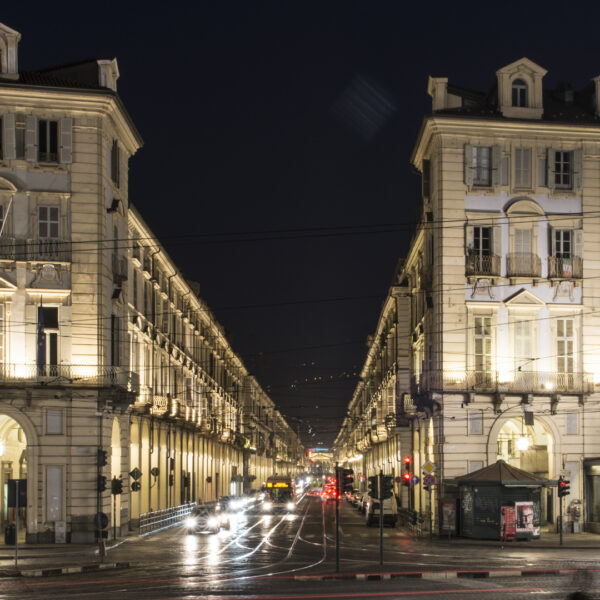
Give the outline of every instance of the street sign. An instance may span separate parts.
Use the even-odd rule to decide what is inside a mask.
[[[420,480],[418,476],[414,475],[413,476],[411,479],[411,483],[415,485],[419,483]]]
[[[138,469],[140,468],[135,467],[129,474],[133,479],[137,481],[142,476],[142,472]]]
[[[394,478],[396,483],[400,483],[402,482],[402,478],[398,476]]]
[[[425,486],[429,487],[435,484],[435,476],[430,474],[428,474],[423,477],[423,482]]]
[[[428,460],[423,466],[422,469],[424,473],[428,474],[432,474],[434,473],[436,469],[436,465],[432,462]]]

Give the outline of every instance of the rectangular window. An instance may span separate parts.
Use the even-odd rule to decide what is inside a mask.
[[[562,374],[574,374],[574,320],[570,318],[559,318],[557,321],[557,345],[556,349],[557,357],[557,372],[559,376]]]
[[[37,354],[37,365],[41,376],[54,377],[58,376],[59,352],[59,330],[58,307],[46,307],[40,306],[38,309]]]
[[[46,466],[46,522],[62,521],[63,489],[63,484],[62,467],[58,466]]]
[[[515,148],[515,187],[524,188],[531,188],[531,149],[527,148]]]
[[[572,230],[560,230],[556,229],[554,232],[554,257],[569,259],[572,257]]]
[[[532,349],[532,326],[531,321],[518,321],[514,323],[515,362],[516,360],[515,368],[521,371],[521,367],[525,367],[525,371],[531,371]]]
[[[38,239],[43,240],[51,239],[55,240],[59,238],[59,218],[60,212],[58,206],[38,206]]]
[[[492,344],[493,342],[491,328],[491,317],[487,316],[475,316],[474,321],[474,351],[476,379],[478,384],[482,384],[489,383],[492,375]]]
[[[530,255],[532,248],[532,231],[529,229],[516,229],[514,233],[514,249],[516,254],[521,255]]]
[[[133,301],[133,305],[136,310],[139,310],[138,305],[138,272],[136,268],[133,268],[132,289]]]
[[[473,146],[472,166],[473,174],[473,185],[482,186],[491,186],[491,148],[487,147]]]
[[[51,435],[63,434],[63,414],[62,410],[47,409],[46,414],[46,434]]]
[[[491,245],[492,227],[481,227],[477,226],[473,228],[473,246],[475,254],[481,256],[491,256]]]
[[[573,164],[572,157],[572,152],[568,151],[555,151],[555,188],[572,189]]]
[[[468,435],[483,435],[483,416],[482,411],[478,410],[469,411],[468,430]]]
[[[574,435],[578,434],[578,413],[566,413],[565,418],[566,416],[566,434],[570,435]]]
[[[120,339],[119,318],[114,313],[111,317],[111,356],[110,358],[112,366],[120,366]]]
[[[43,120],[41,118],[38,122],[38,158],[39,162],[58,162],[58,121]]]
[[[120,184],[120,150],[117,139],[115,139],[112,144],[111,151],[111,179],[118,188]]]

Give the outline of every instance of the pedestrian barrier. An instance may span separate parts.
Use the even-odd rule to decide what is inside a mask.
[[[195,502],[177,506],[141,514],[139,518],[139,532],[142,534],[169,527],[181,521],[191,513],[192,509],[196,506]]]

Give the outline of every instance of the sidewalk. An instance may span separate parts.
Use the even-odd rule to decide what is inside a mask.
[[[47,545],[27,544],[19,544],[17,565],[15,568],[15,546],[0,546],[0,577],[62,575],[60,574],[87,572],[101,569],[120,568],[128,567],[129,563],[112,561],[109,554],[100,562],[97,544],[51,544]],[[122,542],[118,542],[107,547],[108,552]]]

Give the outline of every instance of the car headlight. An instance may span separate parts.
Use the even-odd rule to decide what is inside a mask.
[[[195,527],[197,523],[196,519],[192,517],[188,517],[185,522],[185,526],[189,528]]]
[[[287,510],[294,510],[295,506],[295,505],[292,501],[288,502],[286,506],[287,508]]]
[[[218,519],[214,517],[210,517],[207,522],[208,526],[211,527],[215,527],[219,526],[219,521]]]
[[[265,510],[271,510],[273,506],[271,502],[264,502],[263,506]]]

